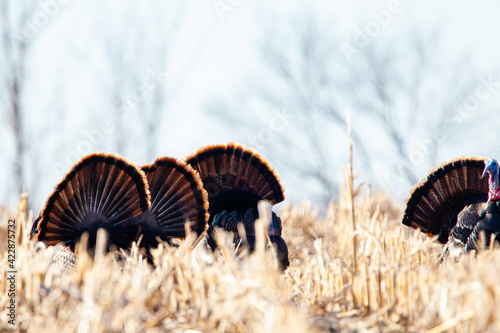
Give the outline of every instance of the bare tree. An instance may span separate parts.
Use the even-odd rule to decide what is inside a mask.
[[[41,29],[40,22],[34,21],[34,15],[39,12],[41,18],[47,18],[48,14],[41,12],[38,0],[22,0],[15,3],[7,1],[0,1],[0,36],[1,40],[0,65],[0,104],[4,113],[3,119],[7,119],[7,130],[10,134],[12,146],[12,155],[7,155],[10,150],[8,146],[2,146],[2,158],[12,161],[12,172],[6,172],[7,178],[12,178],[13,192],[11,187],[8,191],[12,198],[16,198],[27,189],[29,179],[31,178],[31,187],[36,187],[38,183],[37,171],[29,167],[38,157],[36,141],[38,132],[34,132],[29,126],[29,119],[31,115],[25,105],[25,95],[30,76],[27,69],[34,42]],[[45,27],[48,22],[43,22]]]
[[[362,50],[354,58],[347,60],[350,73],[349,80],[345,86],[359,93],[355,94],[343,91],[352,108],[377,123],[390,144],[397,167],[394,171],[400,178],[404,178],[409,185],[414,184],[422,177],[418,167],[422,166],[426,169],[435,166],[439,158],[439,148],[444,146],[451,135],[457,128],[448,122],[456,111],[456,106],[463,104],[468,96],[474,92],[477,70],[465,65],[467,58],[466,54],[452,61],[438,58],[440,41],[439,28],[427,33],[410,29],[392,40],[376,40]]]
[[[457,56],[454,60],[439,57],[439,28],[428,32],[422,31],[411,25],[373,37],[366,36],[367,40],[363,45],[350,45],[351,36],[333,35],[331,26],[322,25],[312,10],[307,12],[284,23],[272,18],[266,21],[259,47],[263,68],[258,79],[251,79],[251,85],[243,88],[245,92],[237,94],[237,103],[224,101],[212,103],[212,108],[219,114],[220,118],[254,132],[267,126],[265,118],[283,108],[293,109],[297,119],[286,130],[275,132],[272,143],[259,148],[276,157],[285,168],[293,170],[301,179],[310,179],[303,184],[310,189],[313,184],[322,191],[320,202],[326,203],[335,196],[338,186],[339,160],[347,164],[347,154],[339,155],[339,146],[347,146],[345,139],[334,132],[346,133],[346,110],[351,110],[353,117],[352,135],[359,168],[377,185],[408,187],[422,178],[421,170],[433,167],[439,158],[439,149],[451,138],[456,127],[449,125],[456,110],[474,90],[477,84],[477,71],[463,65],[468,55]],[[235,114],[235,109],[254,108],[256,104],[264,107],[268,116],[255,121],[238,119],[242,114]],[[345,51],[346,41],[353,49],[348,55]]]
[[[29,193],[29,208],[35,202],[38,207],[42,200],[39,190],[43,185],[43,181],[47,178],[41,165],[50,161],[54,154],[61,147],[53,147],[62,142],[61,133],[55,129],[64,127],[64,118],[60,117],[63,104],[61,97],[61,91],[67,84],[62,75],[54,75],[53,80],[38,76],[41,62],[47,48],[39,42],[51,28],[53,22],[65,11],[63,3],[55,1],[22,0],[18,1],[0,1],[0,113],[5,122],[0,123],[1,140],[0,159],[6,167],[1,174],[1,184],[7,186],[1,192],[2,199],[12,205],[23,190]],[[40,91],[44,92],[43,101],[33,99],[33,96],[40,96]],[[54,184],[50,184],[50,190]]]
[[[100,2],[95,10],[96,22],[95,26],[99,31],[98,48],[103,56],[103,65],[93,64],[95,70],[101,66],[105,70],[99,70],[98,81],[102,86],[103,96],[107,103],[113,105],[112,111],[114,128],[114,150],[128,156],[139,155],[129,150],[139,138],[142,149],[141,160],[153,161],[159,154],[158,144],[162,124],[168,114],[168,107],[184,86],[184,82],[197,61],[202,56],[204,48],[209,39],[210,29],[206,30],[204,36],[193,43],[198,46],[189,55],[182,68],[172,68],[172,56],[176,54],[176,43],[180,41],[179,34],[184,25],[190,5],[184,2],[170,1],[160,4],[140,3],[122,6],[120,15],[111,19],[107,11],[103,11]],[[135,139],[131,134],[135,133]]]
[[[0,2],[0,11],[2,26],[2,47],[3,51],[2,56],[2,90],[2,99],[5,106],[6,118],[8,119],[14,142],[14,176],[15,190],[18,195],[21,193],[24,180],[24,164],[22,160],[24,156],[25,148],[23,113],[21,102],[21,98],[25,74],[26,49],[27,47],[25,40],[16,41],[13,36],[14,25],[23,24],[24,18],[27,15],[25,7],[21,9],[21,13],[15,13],[7,1]]]

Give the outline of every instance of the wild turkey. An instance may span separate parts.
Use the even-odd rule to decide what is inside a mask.
[[[202,148],[193,155],[186,158],[187,163],[193,167],[200,174],[204,187],[208,193],[210,219],[209,217],[208,242],[213,251],[216,245],[213,233],[216,226],[235,233],[239,239],[237,224],[243,222],[250,251],[255,249],[255,222],[258,217],[257,203],[262,200],[267,200],[272,206],[284,200],[284,192],[278,176],[270,164],[253,150],[245,148],[237,144],[231,144],[213,145]],[[271,225],[268,232],[271,242],[276,245],[277,249],[278,260],[282,269],[286,269],[289,265],[287,245],[281,236],[282,226],[281,219],[272,211]]]
[[[419,229],[431,236],[438,235],[438,241],[445,244],[439,260],[443,261],[449,257],[456,259],[463,253],[477,249],[480,234],[484,232],[485,246],[489,246],[491,237],[500,231],[500,193],[498,179],[498,164],[496,160],[473,157],[456,159],[442,165],[431,171],[426,179],[412,188],[407,204],[402,223],[408,226]],[[486,174],[490,176],[486,179]]]
[[[174,158],[163,157],[157,159],[154,163],[141,167],[146,175],[151,197],[151,207],[145,212],[137,217],[141,226],[141,233],[143,237],[141,243],[147,250],[158,245],[158,238],[171,244],[172,238],[186,238],[185,224],[189,223],[191,230],[199,235],[206,229],[208,217],[208,199],[199,175],[187,164]]]
[[[31,237],[52,246],[60,243],[68,247],[73,251],[83,233],[89,233],[88,246],[91,250],[95,245],[98,228],[106,229],[108,236],[108,246],[114,245],[119,248],[129,248],[137,238],[140,228],[134,217],[146,211],[150,205],[150,198],[147,181],[144,172],[118,155],[113,155],[105,153],[94,153],[83,158],[73,166],[49,197],[42,211],[32,226]]]

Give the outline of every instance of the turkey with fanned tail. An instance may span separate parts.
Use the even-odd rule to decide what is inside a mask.
[[[118,248],[128,249],[137,238],[140,231],[140,226],[134,217],[146,211],[150,205],[150,199],[147,181],[144,172],[118,155],[103,153],[94,153],[83,158],[73,166],[49,197],[39,216],[33,224],[30,237],[45,243],[49,246],[61,244],[75,251],[75,246],[84,233],[88,234],[88,249],[95,247],[98,229],[104,229],[107,233],[108,239],[107,248],[113,245]]]
[[[141,226],[141,246],[148,250],[158,246],[158,239],[171,244],[172,238],[186,238],[186,223],[188,223],[190,230],[199,235],[204,232],[207,226],[208,214],[208,199],[199,175],[188,165],[183,161],[168,157],[161,157],[151,164],[141,167],[146,175],[151,196],[151,207],[145,212],[136,218]]]
[[[484,246],[488,247],[492,238],[500,231],[500,192],[498,176],[499,167],[497,160],[473,157],[456,159],[442,165],[431,171],[427,178],[412,188],[407,204],[403,219],[403,224],[418,229],[431,236],[438,236],[438,240],[445,245],[439,259],[440,262],[449,258],[457,260],[462,253],[477,249],[481,234],[484,234]]]
[[[216,247],[216,242],[214,236],[214,228],[218,227],[235,233],[238,241],[240,237],[237,227],[238,223],[242,222],[250,251],[255,249],[255,222],[259,217],[257,206],[259,201],[264,200],[273,205],[284,200],[284,191],[278,176],[270,164],[254,150],[245,148],[239,144],[229,143],[230,144],[213,145],[207,146],[199,150],[193,155],[186,158],[186,162],[194,168],[200,175],[204,187],[208,193],[209,209],[210,216],[207,242],[213,251]],[[287,244],[282,237],[282,223],[280,218],[272,211],[268,235],[271,242],[276,246],[278,259],[281,269],[286,269],[289,265]]]

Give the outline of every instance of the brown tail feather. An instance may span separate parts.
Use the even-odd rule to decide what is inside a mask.
[[[199,235],[207,228],[208,214],[208,202],[207,195],[200,178],[193,168],[185,163],[174,158],[163,157],[158,159],[152,164],[141,167],[146,174],[151,194],[151,206],[148,212],[141,221],[145,243],[153,243],[157,235],[166,240],[170,238],[185,238],[185,224],[188,220],[191,225],[191,229]]]
[[[192,166],[200,175],[210,200],[222,191],[231,189],[246,190],[258,195],[261,198],[270,201],[273,205],[284,200],[285,196],[279,177],[270,164],[255,151],[234,143],[207,146],[199,150],[193,155],[186,158],[187,163]]]
[[[487,177],[483,178],[481,176],[484,169],[484,164],[485,158],[476,157],[455,159],[436,168],[430,171],[428,177],[412,188],[409,195],[402,223],[417,229],[421,229],[421,231],[431,235],[440,235],[439,241],[443,243],[447,242],[449,232],[453,226],[448,223],[457,217],[453,215],[460,211],[471,197],[484,194],[486,199],[489,190]]]
[[[137,227],[129,225],[131,218],[140,214],[148,209],[150,204],[150,198],[146,178],[143,172],[120,156],[104,153],[96,153],[85,157],[73,166],[49,197],[39,217],[32,226],[31,237],[37,235],[38,241],[46,241],[50,246],[62,242],[73,247],[83,232],[95,233],[100,226],[111,232],[115,231],[128,235],[126,239],[120,240],[119,247],[125,247],[133,241],[138,231]]]

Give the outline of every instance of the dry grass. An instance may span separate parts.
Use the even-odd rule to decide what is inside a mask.
[[[357,232],[353,230],[350,192],[346,189],[338,202],[334,202],[323,217],[305,204],[282,209],[281,214],[284,226],[284,237],[289,245],[291,264],[285,274],[279,273],[271,251],[260,252],[243,259],[234,256],[228,247],[212,266],[198,267],[192,263],[188,241],[176,249],[165,247],[154,254],[158,264],[155,269],[139,258],[135,250],[119,262],[114,255],[97,254],[94,262],[84,254],[80,255],[76,270],[61,272],[50,263],[56,249],[36,246],[25,238],[33,218],[20,211],[13,214],[17,224],[17,314],[15,330],[33,332],[158,332],[162,331],[275,332],[373,331],[492,332],[500,328],[500,256],[497,249],[463,257],[460,264],[448,263],[437,266],[436,261],[441,248],[425,236],[400,224],[402,205],[394,203],[385,195],[378,193],[369,198],[355,198]],[[1,330],[12,329],[5,311],[9,299],[5,291],[7,264],[5,246],[7,217],[4,211],[0,223],[0,308],[4,309],[0,318]],[[357,263],[353,263],[353,238],[357,236]]]

